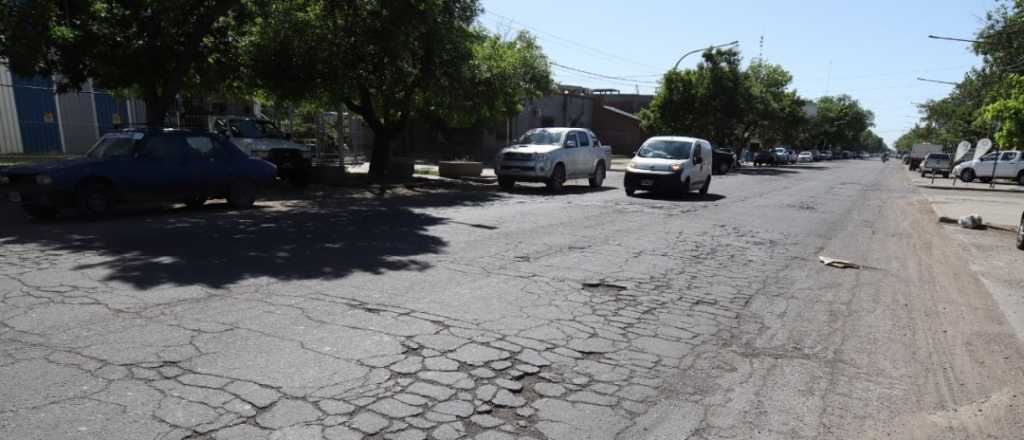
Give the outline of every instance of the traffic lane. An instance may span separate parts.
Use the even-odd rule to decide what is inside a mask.
[[[321,429],[351,416],[334,431],[423,430],[509,430],[538,437],[610,438],[655,402],[667,376],[678,370],[692,351],[712,347],[726,335],[788,245],[771,246],[739,200],[796,184],[795,174],[735,177],[739,188],[743,180],[761,185],[723,203],[630,198],[616,191],[594,191],[564,196],[476,193],[412,194],[393,202],[344,200],[335,205],[292,206],[292,214],[203,212],[193,217],[131,217],[107,223],[69,224],[61,240],[41,235],[13,242],[5,235],[3,260],[5,368],[0,382],[19,418],[1,416],[4,436],[58,438],[81,420],[118,421],[108,438],[172,431],[261,435],[274,430]],[[827,199],[828,181],[812,174],[812,197]],[[132,415],[110,412],[129,395],[136,399]],[[61,401],[84,395],[92,399],[70,411]],[[30,371],[38,371],[42,381],[25,381]],[[207,267],[228,273],[210,279]],[[237,230],[254,231],[252,236],[235,237]],[[270,408],[263,418],[253,408]],[[790,211],[779,203],[768,209]]]

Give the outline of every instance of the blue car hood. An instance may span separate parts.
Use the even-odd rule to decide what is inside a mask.
[[[102,159],[84,158],[78,159],[56,160],[41,162],[36,162],[11,166],[3,169],[2,173],[10,175],[23,175],[49,173],[53,173],[77,168],[104,161]]]

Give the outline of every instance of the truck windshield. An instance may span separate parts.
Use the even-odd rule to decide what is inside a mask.
[[[245,119],[240,120],[233,120],[229,121],[229,126],[233,136],[243,138],[262,138],[283,139],[284,135],[274,124],[268,121],[264,121]]]
[[[129,157],[135,145],[136,139],[130,136],[118,135],[106,135],[99,139],[95,145],[89,150],[86,156],[90,158],[106,158]]]
[[[541,145],[557,145],[561,144],[564,132],[549,130],[533,130],[525,133],[515,142],[518,144]]]
[[[675,159],[679,160],[684,159],[689,159],[693,143],[685,141],[653,140],[645,143],[637,153],[637,156],[644,158],[652,158]]]

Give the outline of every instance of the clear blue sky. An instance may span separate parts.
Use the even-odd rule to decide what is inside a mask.
[[[916,81],[917,76],[957,82],[970,67],[981,63],[965,43],[927,39],[929,34],[970,38],[981,25],[985,12],[996,5],[995,0],[816,0],[705,0],[701,1],[655,0],[616,1],[612,0],[482,0],[485,11],[479,22],[491,29],[511,33],[525,28],[536,35],[548,56],[556,63],[608,76],[636,78],[637,82],[602,79],[556,67],[554,71],[557,82],[634,92],[653,93],[659,74],[670,68],[684,51],[739,39],[745,62],[761,53],[759,39],[764,36],[763,55],[768,61],[785,66],[794,76],[794,86],[804,97],[815,98],[824,94],[848,93],[876,114],[876,132],[890,144],[917,121],[919,114],[914,104],[947,95],[951,86]],[[694,66],[700,57],[692,56],[683,61],[685,66]]]

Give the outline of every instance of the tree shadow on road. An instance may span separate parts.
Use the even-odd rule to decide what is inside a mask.
[[[707,194],[687,194],[668,192],[638,192],[633,197],[640,199],[671,201],[682,202],[715,202],[726,198],[725,195],[711,193]]]
[[[800,172],[795,170],[777,167],[744,167],[736,170],[736,174],[747,175],[765,175],[769,176],[784,175],[799,174]]]
[[[431,266],[416,257],[441,252],[447,245],[443,239],[429,233],[429,228],[451,222],[446,218],[418,211],[414,208],[481,205],[503,196],[491,191],[412,190],[399,188],[382,195],[364,191],[341,193],[327,191],[318,197],[316,191],[301,193],[294,198],[277,197],[277,201],[258,204],[259,208],[245,211],[233,211],[224,203],[215,203],[193,210],[182,208],[143,208],[101,222],[65,221],[42,223],[18,222],[4,227],[0,234],[0,246],[33,245],[44,251],[81,252],[90,260],[71,268],[75,270],[95,270],[101,280],[124,282],[138,288],[148,288],[164,284],[221,287],[249,278],[266,277],[281,280],[338,279],[356,272],[423,271]],[[490,228],[495,226],[466,224],[467,227]]]

